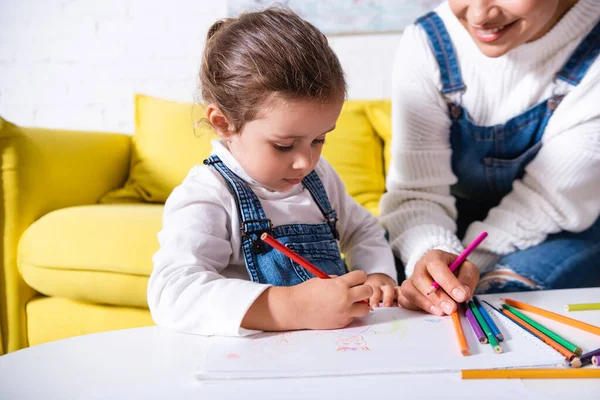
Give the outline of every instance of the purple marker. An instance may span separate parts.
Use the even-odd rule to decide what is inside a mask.
[[[593,356],[592,359],[592,364],[595,366],[600,366],[600,356]]]
[[[468,320],[474,332],[480,343],[484,344],[488,343],[488,340],[486,336],[483,332],[479,324],[476,319],[471,310],[467,306],[465,313]]]

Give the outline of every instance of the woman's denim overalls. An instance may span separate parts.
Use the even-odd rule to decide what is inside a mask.
[[[266,215],[259,199],[243,180],[229,169],[216,155],[212,155],[204,163],[215,168],[225,180],[236,201],[239,214],[243,253],[247,270],[252,281],[280,286],[293,286],[315,276],[278,251],[260,240],[260,235],[264,232],[268,232],[280,242],[312,263],[327,274],[341,276],[347,272],[337,242],[339,236],[336,227],[337,218],[336,213],[331,207],[327,194],[317,174],[313,171],[301,181],[310,193],[323,214],[325,222],[321,224],[288,224],[274,227]]]
[[[487,126],[478,126],[471,121],[467,111],[461,105],[448,100],[449,115],[452,119],[451,132],[452,168],[459,181],[451,187],[451,193],[455,197],[458,212],[457,233],[461,239],[470,222],[483,220],[491,208],[499,204],[500,200],[511,191],[513,182],[523,176],[525,167],[536,155],[542,145],[541,139],[548,122],[564,95],[555,95],[512,119],[503,125]],[[542,244],[502,257],[494,268],[499,269],[507,268],[535,282],[538,288],[563,288],[600,285],[600,218],[587,230],[580,233],[563,232],[551,235]],[[443,95],[447,97],[450,93],[466,91],[455,52],[449,35],[440,16],[432,12],[415,21],[424,28],[440,68]],[[577,87],[600,51],[600,22],[583,40],[555,77]],[[533,288],[523,283],[512,281],[493,283],[483,290],[490,292],[528,290]]]

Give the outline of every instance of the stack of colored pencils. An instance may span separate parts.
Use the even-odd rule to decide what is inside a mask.
[[[491,307],[500,314],[504,316],[518,326],[565,356],[567,366],[577,368],[593,363],[592,358],[596,356],[600,358],[600,349],[593,350],[583,355],[581,347],[573,343],[522,312],[527,311],[540,315],[595,334],[600,335],[600,328],[589,324],[554,313],[511,299],[506,299],[500,310],[485,302]]]

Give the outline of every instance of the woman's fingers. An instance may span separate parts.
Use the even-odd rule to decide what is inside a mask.
[[[454,274],[450,271],[449,266],[452,261],[447,257],[440,256],[427,261],[427,270],[431,277],[439,284],[441,288],[457,302],[462,302],[468,299],[468,294],[466,289]],[[425,294],[431,289],[427,288]],[[433,292],[430,296],[434,294]]]
[[[423,277],[414,279],[414,285],[421,295],[421,296],[425,298],[435,306],[440,309],[445,313],[449,315],[456,310],[456,303],[452,299],[447,293],[440,289],[432,293],[428,294],[432,281],[430,276]],[[430,310],[426,309],[426,311],[431,312]],[[431,313],[437,314],[435,311]]]
[[[400,288],[400,293],[398,297],[398,303],[405,308],[414,309],[414,306],[431,313],[440,316],[443,314],[442,309],[435,304],[416,288],[411,279],[408,279],[403,282]]]
[[[480,271],[478,267],[474,264],[469,261],[465,261],[460,267],[458,275],[458,279],[462,284],[465,288],[467,292],[467,299],[471,298],[477,285],[479,281],[480,275]]]

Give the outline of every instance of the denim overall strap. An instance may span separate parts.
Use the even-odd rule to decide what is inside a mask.
[[[334,234],[336,216],[329,203],[326,193],[318,176],[310,174],[303,181],[320,208],[327,219],[327,223],[317,224],[291,224],[274,227],[266,215],[258,197],[244,181],[227,167],[215,154],[203,162],[216,169],[226,182],[236,202],[241,224],[241,233],[242,249],[247,270],[252,281],[280,286],[291,286],[315,277],[302,267],[280,252],[266,245],[259,237],[264,232],[268,232],[284,245],[302,256],[330,275],[343,275],[346,271]]]
[[[336,226],[338,220],[336,211],[331,206],[325,189],[320,179],[314,170],[302,180],[303,185],[307,188],[324,216],[330,228],[332,233],[336,240],[339,240],[339,233]]]
[[[578,46],[572,55],[558,73],[556,77],[576,87],[581,81],[589,68],[593,63],[600,52],[600,21]]]
[[[208,159],[204,160],[204,164],[214,167],[226,181],[236,201],[237,206],[240,219],[240,225],[241,235],[244,251],[256,252],[260,252],[264,251],[264,243],[260,240],[260,235],[264,232],[270,232],[273,228],[273,224],[267,217],[261,205],[260,201],[253,191],[247,186],[243,180],[234,173],[215,155],[211,155]]]
[[[416,20],[415,23],[421,25],[427,34],[430,44],[440,68],[442,84],[442,93],[447,94],[459,91],[465,91],[466,87],[462,79],[460,68],[452,42],[445,26],[442,20],[436,13],[432,11]]]

